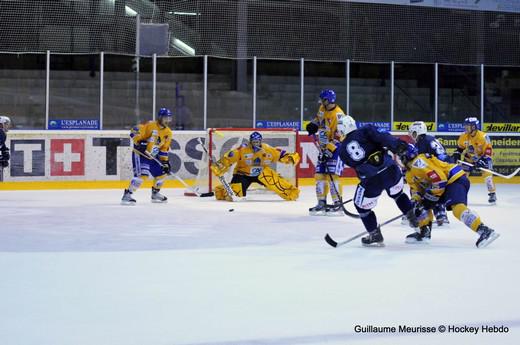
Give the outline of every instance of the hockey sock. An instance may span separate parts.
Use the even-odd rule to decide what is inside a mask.
[[[165,179],[164,177],[157,177],[153,179],[155,180],[154,181],[153,188],[155,188],[159,190],[161,189],[164,183]]]
[[[407,194],[401,192],[396,196],[391,196],[395,199],[396,204],[402,213],[405,214],[413,207],[411,202]]]
[[[327,180],[327,176],[323,174],[317,174],[315,175],[316,183],[316,195],[318,200],[326,200],[327,196],[329,192],[329,185]]]
[[[476,232],[478,227],[482,222],[480,218],[476,213],[469,209],[468,209],[466,205],[462,204],[451,205],[452,211],[455,217],[461,221],[467,226]]]
[[[143,182],[143,178],[137,177],[133,177],[131,181],[128,189],[131,193],[135,192],[141,185]]]
[[[331,175],[332,179],[331,181],[329,178],[329,183],[332,200],[334,204],[338,203],[340,202],[341,194],[341,187],[339,181],[339,177],[336,175]]]
[[[493,180],[493,179],[492,175],[488,175],[490,176],[486,176],[485,179],[486,185],[489,193],[494,193],[496,190]]]
[[[371,232],[377,229],[377,219],[375,214],[372,210],[368,210],[360,208],[356,205],[356,208],[360,216],[362,221],[365,228],[368,232]]]

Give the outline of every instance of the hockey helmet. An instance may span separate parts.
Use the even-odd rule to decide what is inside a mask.
[[[408,133],[411,138],[416,141],[419,136],[427,133],[427,129],[426,124],[422,121],[417,121],[410,125],[409,131]]]
[[[357,129],[356,123],[354,119],[350,116],[348,115],[344,115],[339,118],[337,124],[337,130],[340,134],[343,138],[344,137],[351,132]]]
[[[466,117],[463,123],[465,131],[467,134],[471,134],[472,133],[476,130],[479,129],[479,120],[475,117]]]
[[[418,154],[418,150],[415,145],[411,144],[408,144],[407,149],[402,152],[399,154],[399,158],[404,166],[406,167],[408,163],[412,161]]]
[[[325,100],[330,104],[334,104],[336,101],[336,94],[334,90],[330,89],[326,89],[321,91],[319,97],[321,101],[322,105],[323,104]]]
[[[160,109],[158,113],[158,119],[163,125],[167,125],[172,121],[173,117],[172,112],[167,108],[160,108]]]
[[[11,121],[9,117],[5,116],[0,116],[0,125],[3,130],[7,132],[9,130],[11,123]]]

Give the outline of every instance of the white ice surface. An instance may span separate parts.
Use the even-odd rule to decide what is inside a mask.
[[[255,195],[245,202],[232,204],[205,198],[184,197],[181,190],[163,190],[170,199],[169,204],[150,204],[148,190],[137,191],[138,206],[119,206],[120,190],[84,191],[0,191],[0,345],[108,344],[113,345],[229,345],[256,344],[285,345],[310,344],[520,344],[520,235],[519,222],[520,185],[498,185],[498,205],[486,206],[487,197],[484,185],[473,185],[470,194],[470,207],[480,214],[484,222],[499,232],[502,236],[486,249],[475,249],[476,235],[450,215],[451,224],[445,229],[434,229],[429,246],[406,245],[403,238],[411,231],[398,221],[383,228],[386,248],[363,248],[358,240],[334,250],[322,240],[326,232],[339,242],[363,230],[360,220],[348,218],[309,217],[306,210],[315,204],[313,187],[304,187],[299,202],[283,202],[270,195]],[[394,326],[491,325],[510,327],[508,334],[393,334],[355,333],[354,325]],[[399,213],[390,198],[383,194],[375,210],[381,222]],[[353,194],[354,186],[345,187],[346,198]]]

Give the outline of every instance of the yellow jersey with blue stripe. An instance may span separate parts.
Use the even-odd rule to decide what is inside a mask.
[[[337,105],[332,109],[328,110],[321,104],[316,117],[311,121],[319,127],[317,135],[319,143],[322,148],[326,147],[330,143],[335,145],[340,142],[341,136],[337,129],[338,119],[345,115],[343,110]],[[335,147],[330,145],[331,151],[334,151]]]
[[[248,176],[258,176],[263,172],[263,167],[268,166],[279,161],[283,163],[290,163],[289,158],[292,154],[264,143],[261,144],[261,149],[253,149],[251,145],[245,144],[236,149],[230,150],[219,160],[218,165],[220,165],[222,170],[226,170],[232,165],[236,163],[233,173]]]
[[[444,193],[446,186],[452,183],[461,177],[466,175],[459,165],[445,162],[440,160],[434,156],[427,154],[420,154],[408,164],[408,169],[406,173],[406,180],[410,187],[412,199],[419,202],[425,194],[428,193],[440,197]]]
[[[488,136],[484,131],[477,130],[472,134],[464,133],[460,135],[457,142],[459,151],[465,151],[463,156],[465,161],[473,163],[484,157],[492,157],[492,145],[490,140]]]
[[[150,121],[138,125],[132,128],[130,135],[133,141],[135,147],[146,148],[146,152],[152,156],[164,161],[168,161],[168,154],[172,138],[172,131],[168,126],[164,127],[157,122],[159,121]]]

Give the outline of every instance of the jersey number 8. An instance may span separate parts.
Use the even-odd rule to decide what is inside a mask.
[[[361,147],[357,141],[350,141],[346,146],[347,151],[351,158],[355,161],[359,161],[365,158],[365,152],[363,148]]]

